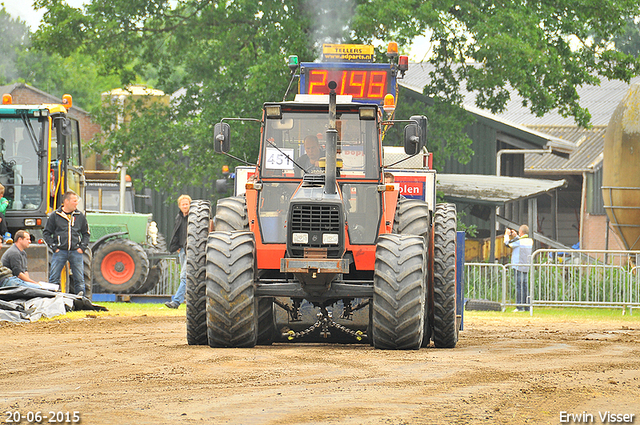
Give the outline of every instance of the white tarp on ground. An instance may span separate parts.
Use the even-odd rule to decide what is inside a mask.
[[[62,293],[39,289],[35,289],[23,287],[2,287],[0,290],[0,321],[21,322],[31,322],[36,321],[43,317],[48,318],[66,314],[67,311],[78,310],[93,310],[106,311],[106,308],[94,305],[86,298],[71,294]]]

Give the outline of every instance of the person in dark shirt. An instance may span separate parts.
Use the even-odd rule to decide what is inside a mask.
[[[24,230],[18,230],[15,235],[15,242],[2,256],[0,260],[3,266],[11,269],[13,276],[3,280],[1,286],[23,286],[35,288],[41,288],[40,284],[30,278],[27,266],[27,256],[25,250],[29,245],[31,241],[30,234]]]
[[[74,286],[74,293],[82,296],[85,292],[83,253],[88,249],[90,234],[88,225],[85,215],[77,209],[79,199],[77,194],[69,189],[62,197],[62,206],[48,216],[47,222],[43,231],[43,238],[52,251],[49,279],[49,283],[60,284],[62,271],[67,262],[70,264]]]
[[[305,137],[304,142],[305,154],[300,157],[297,162],[302,169],[306,172],[315,167],[319,167],[319,163],[320,159],[325,153],[321,149],[317,136],[310,135],[310,136]]]
[[[178,199],[178,204],[180,211],[176,217],[172,237],[169,246],[169,252],[178,252],[179,260],[181,266],[180,279],[180,284],[175,294],[170,301],[165,303],[166,307],[176,309],[185,301],[186,285],[186,247],[187,235],[188,217],[191,201],[191,196],[182,194]]]

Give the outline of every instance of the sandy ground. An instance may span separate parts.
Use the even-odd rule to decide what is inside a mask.
[[[457,348],[449,350],[430,348],[409,352],[379,351],[366,345],[282,344],[251,349],[214,349],[204,346],[187,346],[184,317],[125,317],[109,316],[24,324],[0,323],[0,402],[3,424],[20,412],[25,424],[29,413],[41,412],[49,418],[41,423],[61,422],[61,413],[77,411],[83,424],[468,424],[557,424],[582,413],[592,423],[608,423],[600,418],[606,411],[640,424],[640,322],[599,321],[577,322],[543,319],[524,315],[493,318],[477,313],[468,317]],[[52,411],[59,415],[51,421]]]

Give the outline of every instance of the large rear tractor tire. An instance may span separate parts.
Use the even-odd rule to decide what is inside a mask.
[[[394,219],[393,233],[415,235],[423,237],[425,242],[425,304],[424,333],[423,338],[422,347],[427,347],[430,343],[432,331],[432,324],[430,320],[430,306],[432,306],[430,299],[430,291],[427,283],[430,277],[428,269],[431,239],[431,212],[427,203],[423,201],[414,199],[400,198],[397,203],[396,212]]]
[[[235,231],[243,231],[249,229],[248,217],[247,213],[246,200],[245,196],[235,196],[218,200],[216,208],[215,220],[214,221],[216,231],[226,231],[230,232]]]
[[[130,293],[134,292],[143,285],[149,272],[149,261],[145,252],[139,244],[130,240],[121,238],[116,238],[107,241],[99,247],[94,256],[93,267],[95,283],[103,290],[110,293]]]
[[[206,249],[211,213],[210,201],[196,200],[191,203],[188,219],[186,255],[186,269],[187,273],[186,288],[186,317],[187,341],[189,345],[208,345],[206,314]]]
[[[162,282],[166,273],[168,268],[166,260],[162,259],[150,260],[150,269],[146,280],[142,286],[135,292],[139,294],[143,294],[150,291],[155,288],[158,283]],[[166,241],[163,235],[158,234],[157,244],[148,249],[148,254],[163,253],[167,253],[167,246]]]
[[[434,219],[434,256],[433,261],[434,265],[433,294],[434,309],[433,340],[436,348],[454,348],[458,340],[458,330],[456,316],[456,233],[457,225],[456,208],[454,204],[437,204]]]
[[[371,316],[373,344],[375,348],[384,349],[419,349],[423,338],[424,328],[425,276],[424,272],[425,256],[424,240],[421,236],[388,234],[379,237],[376,249],[374,279],[374,291]]]
[[[224,232],[216,231],[209,235],[207,246],[207,329],[209,345],[213,347],[252,347],[256,345],[258,334],[258,300],[255,296],[254,282],[255,272],[255,243],[253,234],[249,232]]]
[[[258,330],[257,345],[270,345],[276,340],[276,319],[274,299],[273,297],[267,297],[258,299]]]
[[[93,287],[93,275],[92,264],[93,258],[91,250],[87,249],[83,254],[83,274],[85,286],[85,292],[84,297],[92,301]]]

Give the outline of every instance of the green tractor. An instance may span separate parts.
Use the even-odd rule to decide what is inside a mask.
[[[85,171],[86,181],[86,214],[91,233],[90,243],[93,255],[93,289],[95,293],[146,293],[155,287],[163,278],[166,268],[167,248],[165,239],[159,232],[151,214],[135,213],[134,208],[134,192],[124,168],[119,171]]]

